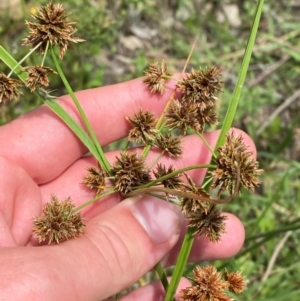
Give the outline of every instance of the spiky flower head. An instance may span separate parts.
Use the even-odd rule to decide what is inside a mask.
[[[70,43],[72,42],[76,43],[85,41],[83,39],[72,36],[76,31],[73,26],[76,22],[69,22],[68,19],[69,14],[66,13],[64,8],[62,4],[54,4],[51,2],[45,6],[41,6],[38,11],[36,15],[32,15],[33,20],[34,19],[38,21],[35,23],[26,21],[26,25],[28,26],[29,30],[29,36],[23,39],[23,45],[28,45],[34,48],[40,44],[37,51],[41,53],[44,53],[47,47],[48,42],[53,46],[58,45],[60,49],[60,58],[63,58],[67,49],[71,49],[72,47]]]
[[[96,191],[96,195],[99,195],[105,188],[106,187],[105,182],[105,172],[102,168],[100,164],[98,162],[98,167],[92,166],[88,167],[87,170],[88,172],[86,176],[84,177],[83,182],[85,184],[91,189]]]
[[[189,280],[192,280],[193,286],[185,288],[186,289],[181,290],[181,299],[187,301],[199,301],[197,300],[206,301],[218,300],[224,301],[228,301],[233,300],[227,296],[226,291],[228,287],[227,281],[222,280],[222,274],[216,270],[216,268],[212,266],[207,266],[203,267],[197,266],[193,271],[194,278]]]
[[[162,180],[160,182],[164,187],[172,189],[180,189],[183,183],[181,179],[179,174],[175,175],[174,175]],[[167,169],[166,166],[161,164],[162,163],[158,163],[156,168],[153,172],[156,179],[167,176],[175,171],[175,169],[171,164]]]
[[[116,161],[111,169],[115,177],[115,190],[120,192],[125,195],[134,189],[134,187],[147,183],[151,180],[150,171],[145,164],[145,159],[141,156],[134,152],[125,151],[121,153],[120,157],[116,157]]]
[[[154,140],[155,140],[158,133],[157,129],[155,128],[156,122],[156,118],[155,118],[153,113],[146,111],[145,112],[140,109],[140,111],[134,114],[134,118],[131,118],[127,116],[126,119],[130,122],[133,127],[130,131],[128,137],[128,141],[133,141],[137,143],[143,143],[147,145],[149,144],[153,144]]]
[[[251,191],[254,191],[255,186],[259,185],[262,182],[257,178],[263,171],[262,169],[258,169],[259,163],[253,159],[252,152],[247,152],[248,147],[244,144],[242,135],[236,137],[233,131],[227,135],[225,144],[217,149],[217,169],[211,172],[212,176],[215,178],[211,188],[218,188],[220,193],[225,190],[229,191],[231,195],[234,194],[238,183],[239,185],[238,190],[240,191],[242,186]]]
[[[160,66],[158,62],[150,63],[149,62],[148,69],[145,70],[145,76],[144,82],[148,88],[149,88],[151,93],[158,93],[163,94],[165,90],[166,82],[170,79],[171,73],[168,72],[166,64],[164,60],[160,63]]]
[[[26,82],[26,86],[30,88],[31,92],[32,92],[38,87],[48,87],[49,83],[48,73],[56,74],[58,73],[49,67],[43,66],[34,65],[36,66],[31,66],[23,67],[22,70],[28,72],[28,76]]]
[[[188,227],[192,228],[194,230],[193,234],[195,235],[204,236],[208,237],[212,242],[217,242],[221,239],[221,234],[226,232],[226,226],[225,221],[227,218],[226,216],[222,215],[222,211],[215,205],[211,204],[207,210],[202,210],[202,208],[199,210],[187,212],[186,216],[189,221]]]
[[[176,137],[172,137],[170,133],[166,133],[165,135],[161,134],[159,134],[156,138],[155,142],[155,146],[156,146],[172,157],[180,157],[182,154],[181,139],[182,138],[178,136]]]
[[[58,244],[63,241],[68,240],[82,234],[85,226],[83,222],[82,217],[80,213],[72,213],[75,206],[72,202],[70,197],[63,201],[59,201],[57,197],[53,195],[51,198],[50,202],[45,204],[43,210],[43,214],[39,217],[35,217],[33,221],[34,225],[33,230],[39,242],[48,241],[48,245],[54,242]]]
[[[5,103],[14,99],[18,99],[20,92],[18,89],[18,87],[23,85],[23,83],[21,81],[7,77],[4,73],[0,73],[0,103]]]
[[[219,78],[221,71],[218,67],[214,67],[204,69],[200,68],[197,71],[193,69],[190,73],[186,73],[184,77],[178,82],[177,87],[179,89],[182,91],[182,99],[184,102],[193,103],[197,104],[197,105],[200,110],[204,110],[208,107],[214,107],[216,99],[215,93],[221,90],[222,82]]]
[[[170,129],[180,129],[182,135],[186,135],[187,130],[189,127],[197,131],[202,132],[203,128],[204,128],[204,124],[199,123],[198,116],[198,110],[196,104],[183,103],[176,99],[174,99],[171,103],[167,112],[166,115],[167,124]]]
[[[228,282],[229,286],[229,291],[233,292],[231,293],[239,294],[245,290],[247,286],[243,275],[239,271],[230,273],[225,269],[224,276],[225,280]]]

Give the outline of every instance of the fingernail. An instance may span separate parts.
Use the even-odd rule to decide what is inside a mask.
[[[152,197],[147,197],[147,196],[140,199],[135,199],[133,204],[132,209],[133,214],[148,234],[153,241],[157,243],[162,243],[170,239],[175,235],[179,235],[181,225],[183,221],[183,215],[181,212],[180,207],[159,199]]]

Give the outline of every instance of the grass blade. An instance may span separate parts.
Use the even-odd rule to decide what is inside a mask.
[[[248,69],[257,33],[260,19],[262,13],[264,0],[259,0],[256,10],[255,16],[250,34],[245,51],[241,67],[235,88],[233,94],[233,96],[228,108],[217,143],[216,147],[222,146],[224,144],[226,135],[230,128],[234,119],[235,112],[237,108]]]

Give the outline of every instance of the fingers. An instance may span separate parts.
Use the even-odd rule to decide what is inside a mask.
[[[42,106],[29,113],[0,128],[0,154],[20,164],[37,183],[45,183],[57,176],[86,152],[86,149],[68,127],[46,106]],[[141,108],[155,113],[158,117],[161,113],[165,105],[175,86],[174,82],[169,82],[166,92],[163,96],[150,94],[142,82],[142,78],[115,85],[82,91],[76,94],[93,128],[96,133],[101,145],[105,145],[127,135],[129,128],[129,123],[125,120],[125,115],[132,116],[134,112]],[[83,126],[77,111],[74,106],[69,96],[64,96],[59,99],[59,103],[68,111],[71,116]]]
[[[41,212],[41,197],[39,188],[22,168],[9,160],[0,156],[0,238],[0,247],[4,247],[21,245],[25,245],[31,236],[32,232],[32,221],[33,217],[39,215]]]
[[[174,245],[178,239],[183,217],[179,209],[174,205],[152,197],[127,199],[90,221],[87,225],[84,235],[76,240],[70,240],[58,246],[16,248],[13,254],[6,253],[0,249],[0,258],[12,256],[13,262],[9,260],[3,260],[0,272],[0,278],[5,280],[0,283],[1,295],[6,296],[7,292],[18,291],[17,286],[22,285],[22,294],[29,292],[34,296],[43,296],[43,300],[102,300],[114,294],[131,285],[154,266]],[[15,281],[6,281],[7,277],[11,277],[16,274]],[[18,300],[22,300],[25,295],[20,295]],[[30,260],[35,260],[35,264],[29,264]],[[23,263],[19,266],[21,258]],[[38,280],[34,275],[39,275]]]

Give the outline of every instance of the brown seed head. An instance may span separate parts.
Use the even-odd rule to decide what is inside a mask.
[[[130,131],[128,137],[128,141],[133,141],[137,143],[143,143],[147,145],[149,144],[153,144],[154,140],[155,140],[158,133],[157,129],[155,128],[156,122],[156,118],[155,120],[154,114],[148,111],[144,112],[141,109],[139,112],[135,113],[134,118],[126,117],[126,119],[130,122],[133,127]]]
[[[243,275],[239,272],[236,272],[228,273],[226,269],[224,274],[225,276],[225,280],[228,282],[229,286],[229,291],[230,291],[236,294],[239,294],[245,290],[247,286]]]
[[[189,127],[197,131],[202,132],[204,128],[204,124],[198,120],[198,109],[196,104],[183,103],[178,100],[174,99],[171,103],[167,112],[166,115],[167,124],[170,129],[180,129],[182,134],[185,135]]]
[[[175,175],[161,181],[161,183],[164,187],[172,189],[180,189],[183,183],[181,179],[180,180],[180,175]],[[154,175],[156,178],[157,179],[165,176],[175,171],[174,167],[172,165],[167,168],[165,167],[167,166],[160,164],[162,163],[158,163],[156,169],[156,171],[153,171]]]
[[[213,242],[217,242],[221,239],[221,234],[226,232],[226,226],[224,221],[228,218],[226,216],[222,215],[222,211],[215,205],[211,204],[209,208],[206,211],[201,209],[196,211],[191,211],[186,215],[189,222],[188,227],[194,229],[194,235],[206,236]]]
[[[60,202],[56,196],[52,196],[50,202],[45,204],[43,211],[43,215],[39,217],[35,217],[33,221],[34,224],[33,231],[37,237],[39,242],[48,241],[48,245],[54,242],[58,244],[63,241],[73,238],[83,233],[83,230],[85,226],[82,220],[82,217],[80,213],[72,213],[74,207],[75,207],[70,198]]]
[[[99,195],[105,188],[105,172],[102,168],[100,164],[98,164],[98,167],[96,167],[92,166],[87,168],[88,174],[84,177],[83,182],[85,184],[91,189],[96,191],[96,195]]]
[[[23,45],[29,45],[33,48],[41,43],[37,51],[41,53],[45,53],[48,41],[52,45],[58,45],[60,49],[60,58],[64,58],[63,57],[67,49],[72,49],[70,42],[79,43],[77,42],[82,42],[85,40],[72,36],[77,31],[73,28],[74,22],[69,22],[68,19],[69,14],[65,13],[65,10],[62,4],[54,4],[51,2],[46,5],[47,6],[42,6],[38,11],[37,15],[32,15],[32,19],[33,18],[38,21],[35,23],[26,21],[26,25],[28,26],[29,30],[29,36],[23,39]]]
[[[31,92],[32,92],[38,87],[48,87],[49,83],[49,79],[47,73],[57,74],[58,73],[49,67],[41,66],[36,66],[38,65],[34,66],[23,67],[22,70],[28,72],[28,76],[26,82],[26,86],[30,88]]]
[[[149,63],[148,68],[145,72],[146,78],[145,76],[144,83],[145,83],[147,87],[149,87],[151,93],[157,93],[163,94],[165,90],[166,82],[170,79],[171,73],[168,72],[166,64],[164,60],[163,60],[160,65],[157,62],[153,63]]]
[[[194,70],[187,74],[178,82],[177,86],[182,92],[182,99],[184,102],[193,103],[197,104],[198,108],[203,111],[209,107],[214,107],[216,99],[217,99],[215,95],[217,92],[221,91],[222,82],[218,78],[221,73],[220,69],[216,67],[206,68],[205,70],[200,67],[198,71]]]
[[[258,169],[259,163],[253,159],[251,152],[247,152],[247,146],[243,142],[243,138],[241,135],[235,138],[234,132],[229,133],[231,134],[227,134],[226,139],[224,146],[218,148],[217,152],[218,156],[216,160],[217,162],[217,169],[211,172],[215,180],[211,187],[214,188],[219,187],[219,195],[222,191],[226,190],[230,192],[230,194],[234,194],[236,188],[237,182],[239,177],[240,184],[239,191],[243,185],[246,189],[253,191],[255,187],[261,183],[258,177],[263,171],[262,169]]]
[[[116,161],[111,169],[115,176],[115,190],[120,192],[125,195],[134,189],[134,187],[147,183],[151,180],[150,174],[150,170],[145,166],[145,159],[141,156],[134,152],[125,151],[121,153],[120,157],[116,157]]]
[[[218,300],[224,301],[228,301],[233,300],[227,296],[225,291],[228,287],[228,283],[221,279],[221,273],[217,271],[215,267],[211,266],[202,267],[198,266],[193,270],[194,278],[191,280],[194,285],[186,288],[181,291],[181,296],[182,300],[189,301],[199,301],[197,300],[206,301]]]
[[[165,135],[161,134],[160,134],[156,137],[155,144],[156,146],[168,154],[169,156],[174,157],[179,157],[182,155],[181,138],[182,137],[171,137],[171,134],[167,133]]]
[[[20,92],[18,89],[18,87],[23,85],[24,84],[20,81],[15,79],[8,78],[4,73],[0,73],[0,103],[5,103],[14,99],[18,99]]]

